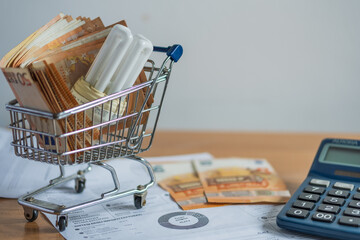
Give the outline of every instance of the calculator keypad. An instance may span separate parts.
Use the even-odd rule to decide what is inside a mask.
[[[289,217],[304,219],[308,218],[311,210],[316,209],[311,215],[311,220],[318,221],[330,224],[336,220],[336,224],[346,225],[353,227],[360,227],[360,187],[355,188],[354,184],[350,184],[341,182],[336,182],[332,184],[330,181],[319,179],[312,179],[309,183],[297,197],[297,200],[292,203],[292,207],[287,211],[286,215]],[[352,194],[352,191],[356,193]]]

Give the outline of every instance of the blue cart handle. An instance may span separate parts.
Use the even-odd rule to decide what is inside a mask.
[[[167,56],[168,56],[175,62],[177,62],[181,57],[183,53],[183,49],[181,45],[177,44],[175,44],[175,45],[167,47],[162,47],[154,46],[153,50],[156,52],[166,52]]]

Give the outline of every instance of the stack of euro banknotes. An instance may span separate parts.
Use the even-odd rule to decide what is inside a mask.
[[[20,106],[52,113],[59,113],[80,105],[71,90],[78,80],[86,76],[105,41],[114,26],[121,25],[127,27],[126,22],[122,20],[106,27],[99,17],[92,19],[85,17],[74,17],[60,13],[25,39],[6,54],[0,61],[0,67]],[[27,117],[33,130],[55,134],[70,132],[90,126],[94,124],[88,115],[78,114],[77,118],[71,115],[67,121],[61,119],[54,123],[45,118],[36,119],[31,116]],[[69,136],[69,140],[59,139],[58,147],[48,143],[38,136],[39,144],[46,149],[61,152],[68,150],[80,149],[86,146],[90,146],[92,141],[90,132],[86,132],[85,136]],[[145,91],[139,94],[137,106],[134,102],[135,97],[131,96],[127,104],[131,106],[136,105],[136,110],[140,108],[145,98]],[[142,70],[134,85],[147,81],[144,71]],[[94,129],[94,140],[100,135],[98,129]],[[147,105],[152,103],[149,98]],[[128,107],[129,111],[135,107]]]
[[[114,25],[119,24],[127,26],[124,20],[105,27],[100,17],[93,19],[82,17],[73,18],[72,16],[61,13],[33,33],[15,47],[2,58],[0,62],[1,69],[12,68],[25,68],[36,69],[38,64],[42,63],[50,66],[51,64],[66,84],[70,89],[78,79],[86,74],[105,40],[111,29]]]
[[[225,159],[203,160],[194,160],[190,162],[180,162],[154,163],[153,167],[158,184],[165,190],[169,192],[174,201],[184,210],[222,206],[229,204],[246,203],[285,203],[290,197],[290,193],[284,183],[274,170],[270,164],[264,159],[227,158]]]

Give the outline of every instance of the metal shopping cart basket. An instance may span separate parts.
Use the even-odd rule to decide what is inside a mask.
[[[173,64],[179,60],[183,51],[181,45],[174,45],[168,48],[154,47],[154,52],[166,52],[166,57],[161,66],[156,66],[154,60],[149,60],[145,66],[144,71],[148,80],[122,91],[56,114],[20,107],[15,99],[5,106],[10,113],[11,123],[8,127],[12,130],[13,138],[12,145],[17,156],[46,163],[58,165],[60,169],[60,176],[52,180],[44,187],[23,196],[18,199],[19,204],[23,206],[25,218],[30,222],[36,220],[39,211],[57,215],[56,225],[60,231],[65,230],[70,212],[117,198],[133,195],[135,207],[139,209],[146,204],[147,189],[156,183],[151,165],[143,158],[137,156],[151,147]],[[60,205],[34,198],[36,195],[66,182],[74,180],[76,192],[81,193],[85,187],[85,174],[91,170],[92,165],[96,165],[110,171],[115,186],[113,190],[101,194],[100,198],[70,206]],[[150,177],[150,182],[143,184],[139,184],[137,188],[124,191],[120,189],[120,183],[114,168],[102,160],[122,157],[137,161],[145,166]],[[76,173],[65,177],[64,165],[88,165]],[[34,129],[32,122],[45,121],[54,127],[47,130]],[[121,112],[119,107],[114,111],[114,106],[119,103],[126,103]],[[61,122],[65,128],[61,133],[55,126]],[[100,113],[101,118],[96,122],[94,116]],[[91,125],[86,124],[86,119],[90,121]],[[106,109],[110,110],[108,114],[104,114]],[[68,147],[71,142],[72,147]]]

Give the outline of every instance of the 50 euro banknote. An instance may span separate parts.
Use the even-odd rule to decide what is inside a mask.
[[[169,192],[171,196],[183,210],[189,210],[193,209],[223,206],[225,204],[208,203],[205,197],[203,188],[200,181],[195,172],[193,166],[191,162],[175,162],[171,163],[166,163],[152,164],[155,174],[158,183],[160,187]]]
[[[286,186],[279,176],[276,173],[270,164],[264,159],[252,159],[231,158],[227,159],[223,159],[199,161],[194,161],[194,165],[195,167],[201,182],[208,202],[215,203],[260,203],[258,202],[284,203],[290,198],[290,194]]]

